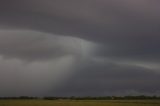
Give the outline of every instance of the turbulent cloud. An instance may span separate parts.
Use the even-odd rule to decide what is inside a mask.
[[[54,35],[49,34],[40,32],[25,30],[0,30],[0,65],[1,69],[0,73],[0,86],[1,84],[0,92],[2,96],[14,96],[23,95],[38,96],[42,96],[46,94],[46,92],[50,91],[52,87],[56,88],[57,85],[65,80],[71,75],[72,75],[74,67],[76,67],[76,62],[77,58],[82,58],[88,56],[88,57],[92,56],[97,47],[94,43],[78,38]]]
[[[5,96],[22,95],[62,95],[60,96],[78,95],[82,96],[87,95],[121,95],[136,94],[159,95],[160,88],[159,83],[160,73],[159,60],[160,55],[159,45],[160,33],[159,28],[160,26],[159,1],[157,0],[81,0],[2,0],[0,2],[0,80],[0,93]]]
[[[56,58],[67,55],[86,55],[89,53],[94,52],[94,48],[96,48],[96,46],[94,43],[77,38],[71,37],[66,37],[62,36],[54,35],[49,34],[40,32],[23,30],[1,30],[0,33],[0,54],[5,57],[18,58],[22,59],[31,60],[47,59]]]

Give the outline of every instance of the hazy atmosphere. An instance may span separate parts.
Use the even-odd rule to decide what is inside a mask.
[[[80,96],[93,96],[128,95],[160,95],[160,12],[160,0],[0,0],[0,96]]]

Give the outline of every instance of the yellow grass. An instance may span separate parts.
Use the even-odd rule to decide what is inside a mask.
[[[96,100],[98,101],[94,100],[78,100],[80,101],[72,100],[0,100],[0,106],[160,106],[160,101],[156,100]]]

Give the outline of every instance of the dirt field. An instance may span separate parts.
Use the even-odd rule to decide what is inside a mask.
[[[160,101],[156,100],[96,100],[98,101],[94,100],[82,100],[84,101],[80,100],[78,101],[72,100],[0,100],[0,106],[160,106]]]

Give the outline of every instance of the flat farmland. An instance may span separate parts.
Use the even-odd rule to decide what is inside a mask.
[[[160,106],[160,101],[158,100],[0,100],[0,106]]]

